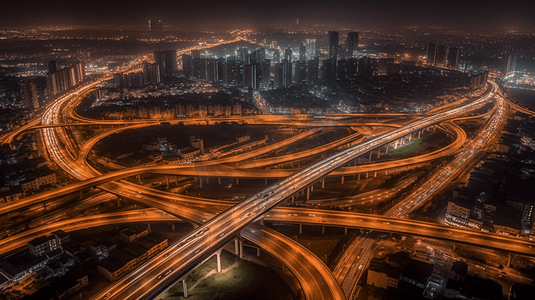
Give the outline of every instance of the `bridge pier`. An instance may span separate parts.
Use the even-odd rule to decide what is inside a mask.
[[[347,232],[348,228],[346,227],[344,227],[344,235],[347,235]]]
[[[166,177],[166,183],[168,189],[170,186],[169,176],[167,174]]]
[[[456,248],[456,242],[453,242],[453,249],[455,252]]]
[[[239,240],[239,255],[240,259],[243,259],[243,241],[241,240]]]
[[[43,202],[42,205],[43,206],[43,210],[46,210],[46,202]]]
[[[218,185],[221,185],[221,177],[218,177]]]
[[[184,279],[182,280],[183,286],[184,297],[186,298],[188,297],[187,288],[186,280]]]
[[[388,154],[390,144],[387,144],[386,147],[385,154]]]
[[[508,256],[507,267],[510,267],[512,259],[512,253],[509,253]]]
[[[310,187],[310,191],[313,192],[314,191],[314,187],[313,183]]]
[[[236,185],[239,185],[239,178],[236,178]]]
[[[341,184],[344,184],[344,176],[341,176]]]
[[[291,198],[291,203],[294,204],[294,200],[295,198],[293,195]]]
[[[418,131],[418,139],[420,139],[421,135],[421,131],[422,130]]]
[[[139,174],[135,177],[137,177],[137,180],[140,185],[143,183],[141,183],[140,174]]]
[[[326,188],[325,187],[325,178],[322,178],[322,189]]]
[[[322,234],[324,234],[325,230],[325,226],[322,226]]]
[[[373,151],[370,151],[369,158],[369,162],[371,162],[372,158]]]
[[[202,177],[199,177],[199,182],[200,188],[203,188],[202,181]]]
[[[361,174],[359,172],[357,179],[358,180],[360,180],[360,176]]]
[[[264,223],[264,219],[260,219],[259,221],[260,225],[262,225],[263,227]]]
[[[368,179],[369,175],[367,171],[366,174],[366,179]]]
[[[388,170],[385,170],[385,175],[388,175]]]
[[[306,192],[306,200],[309,200],[310,196],[310,189],[311,188],[307,187]]]
[[[411,132],[408,136],[408,140],[411,141],[412,139],[412,134]]]
[[[235,255],[238,255],[239,253],[238,238],[237,236],[234,241],[235,247]]]
[[[378,177],[377,176],[377,171],[375,171],[374,174],[374,178]]]
[[[378,149],[377,158],[378,160],[380,157],[380,153],[381,155],[380,148],[381,150],[380,146]]]
[[[260,257],[260,253],[261,253],[259,246],[257,249],[257,257]]]
[[[148,232],[151,233],[151,224],[149,223],[147,223]]]
[[[265,182],[266,187],[268,185],[268,181],[266,177]]]
[[[209,177],[206,177],[206,182],[208,185],[209,181]]]
[[[299,227],[299,234],[302,234],[302,225],[300,222]]]
[[[172,231],[173,231],[177,230],[175,229],[175,225],[173,222],[172,227]]]
[[[217,271],[218,274],[221,273],[222,269],[221,271],[221,257],[220,259],[221,250],[220,250],[216,252],[217,269]]]

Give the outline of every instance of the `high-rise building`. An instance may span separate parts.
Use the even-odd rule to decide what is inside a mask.
[[[249,49],[245,47],[241,47],[243,48],[239,48],[237,51],[236,61],[239,62],[243,64],[248,64],[250,63],[249,56]]]
[[[177,71],[177,54],[175,50],[168,50],[164,51],[154,51],[154,57],[155,63],[159,65],[160,79],[161,82],[169,82],[169,81]]]
[[[458,68],[459,58],[459,49],[454,47],[450,47],[448,52],[447,67],[449,68],[456,69]]]
[[[280,51],[274,51],[273,56],[273,63],[280,63],[281,58],[280,53]]]
[[[427,64],[429,65],[433,65],[435,64],[437,48],[436,49],[436,44],[432,43],[431,42],[428,46],[427,57]]]
[[[438,48],[435,60],[435,65],[440,66],[446,66],[447,48],[445,45],[439,45]]]
[[[244,65],[243,68],[243,86],[245,87],[254,89],[258,89],[258,74],[257,65],[253,64],[254,65]]]
[[[318,78],[319,62],[319,58],[315,58],[311,60],[308,60],[307,65],[307,80],[309,83],[313,83],[317,82]]]
[[[507,76],[511,75],[516,71],[517,55],[515,54],[509,54],[506,56],[506,60],[504,72],[505,76]]]
[[[322,70],[322,80],[325,81],[335,81],[336,79],[336,61],[333,59],[327,59],[323,61]]]
[[[225,64],[224,75],[223,81],[225,84],[234,85],[236,84],[236,62],[234,61],[230,61]]]
[[[358,32],[348,32],[347,41],[346,39],[346,43],[347,59],[356,57],[356,53],[358,48],[358,41],[359,37]]]
[[[81,62],[78,61],[73,64],[73,68],[76,84],[81,82],[85,80],[85,64],[82,62]]]
[[[190,79],[193,75],[193,60],[191,55],[182,55],[182,70],[183,74],[186,79]]]
[[[57,62],[54,60],[48,62],[48,72],[50,73],[54,73],[58,71]]]
[[[271,77],[271,62],[268,58],[264,63],[261,64],[261,84],[262,88],[266,88],[270,86],[272,78]]]
[[[302,43],[299,47],[299,62],[304,63],[306,62],[306,46],[303,44]]]
[[[288,46],[285,50],[284,57],[284,59],[291,63],[292,61],[292,49],[289,47]]]
[[[330,31],[328,32],[329,38],[329,58],[334,59],[335,63],[338,57],[339,39],[339,37],[338,32],[334,31]]]
[[[316,56],[316,39],[307,39],[305,40],[306,44],[306,57],[307,61],[313,60]]]
[[[20,92],[21,103],[23,103],[24,107],[28,108],[32,110],[39,108],[39,103],[37,94],[37,90],[35,82],[24,82],[19,84]]]
[[[296,62],[295,65],[295,83],[299,85],[300,84],[305,84],[307,81],[307,63],[305,62]]]

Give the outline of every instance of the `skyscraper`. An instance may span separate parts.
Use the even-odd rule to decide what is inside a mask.
[[[299,62],[304,63],[306,62],[306,46],[303,44],[302,43],[299,47]]]
[[[308,61],[313,60],[316,56],[316,39],[307,39],[305,40],[306,44],[306,58]]]
[[[358,41],[359,35],[358,37],[358,32],[348,32],[348,34],[346,42],[347,58],[354,58],[356,55],[355,51],[356,52],[358,48]]]
[[[330,31],[328,32],[329,38],[329,57],[330,59],[334,59],[334,61],[336,61],[338,56],[339,40],[338,32],[334,31]]]
[[[447,47],[444,45],[439,45],[438,48],[436,55],[435,61],[435,65],[440,66],[445,66],[446,64],[446,57]]]
[[[427,57],[427,64],[429,65],[433,65],[435,64],[436,56],[436,44],[432,43],[431,42],[428,46]]]
[[[177,55],[175,50],[168,50],[166,51],[154,51],[154,58],[155,62],[159,67],[160,77],[160,81],[165,82],[169,82],[170,78],[177,72]]]
[[[20,91],[21,101],[25,107],[33,110],[39,108],[39,102],[38,100],[36,84],[33,82],[25,82],[19,84]]]
[[[507,76],[511,75],[515,72],[516,68],[517,59],[517,55],[513,54],[508,54],[506,58],[505,71],[504,69],[505,76]]]
[[[48,72],[50,73],[54,73],[58,71],[57,62],[54,60],[48,62]]]
[[[284,59],[291,63],[292,61],[292,49],[289,47],[288,46],[285,50],[284,57]]]
[[[448,52],[447,67],[450,68],[456,69],[458,68],[459,54],[459,49],[454,47],[450,47]]]

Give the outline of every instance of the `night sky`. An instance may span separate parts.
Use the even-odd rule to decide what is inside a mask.
[[[535,4],[528,0],[475,1],[449,0],[436,1],[430,0],[412,0],[406,1],[384,0],[362,1],[323,0],[299,1],[271,0],[259,1],[255,0],[217,1],[210,0],[166,1],[133,0],[127,1],[100,0],[94,1],[67,1],[61,0],[39,1],[17,0],[19,1],[3,1],[0,7],[0,26],[22,26],[61,25],[110,25],[114,24],[141,25],[154,13],[167,24],[223,23],[253,25],[269,25],[275,23],[293,23],[298,17],[303,25],[314,23],[329,25],[354,26],[365,28],[387,28],[396,26],[445,26],[455,29],[478,30],[476,29],[507,30],[514,29],[535,31]]]

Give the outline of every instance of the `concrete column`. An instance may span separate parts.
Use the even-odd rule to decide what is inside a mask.
[[[377,171],[375,171],[374,174],[374,178],[378,177],[377,176]]]
[[[389,145],[391,144],[387,144],[386,147],[385,154],[388,154],[389,149]]]
[[[322,189],[326,188],[325,187],[325,178],[322,178]]]
[[[380,148],[381,150],[380,146],[378,149],[377,158],[378,160],[380,157]]]
[[[202,182],[202,177],[199,177],[199,181],[200,187],[201,189],[203,187]]]
[[[366,179],[368,179],[368,175],[369,175],[367,171],[366,173]]]
[[[138,175],[136,176],[139,184],[141,184],[141,182],[140,175]]]
[[[266,187],[268,185],[268,181],[266,177],[265,182]]]
[[[238,255],[239,253],[238,238],[235,238],[234,242],[235,244],[235,255]]]
[[[307,187],[306,192],[306,200],[309,200],[310,196],[310,189],[311,188]]]
[[[221,262],[220,253],[216,253],[217,267],[217,273],[221,273]]]
[[[151,224],[149,223],[147,223],[148,231],[150,234],[151,230]]]
[[[385,170],[385,175],[388,175],[388,170]]]
[[[394,149],[397,149],[399,141],[397,139],[394,144]]]
[[[360,174],[359,172],[357,179],[358,180],[360,180]]]
[[[371,162],[372,156],[373,151],[370,151],[369,158],[370,163]]]
[[[243,241],[240,240],[239,243],[239,256],[241,260],[243,257]]]
[[[221,185],[221,177],[218,177],[218,184]]]
[[[510,267],[512,259],[512,255],[510,252],[508,255],[507,267]]]
[[[206,182],[208,185],[209,181],[209,177],[206,177]]]
[[[325,226],[322,226],[322,234],[324,234],[325,228]]]
[[[283,273],[285,270],[285,266],[286,265],[282,264],[282,269]]]
[[[261,254],[260,248],[257,248],[257,257],[260,257],[260,252]]]
[[[299,234],[302,234],[302,225],[300,222],[299,227]]]
[[[183,281],[182,279],[183,285],[184,297],[186,298],[188,297],[187,290],[187,286],[185,278]]]
[[[408,136],[408,140],[411,141],[412,139],[412,134],[411,132]]]
[[[453,242],[453,249],[455,252],[456,248],[456,242]]]
[[[344,227],[344,234],[347,235],[347,227]]]
[[[341,176],[341,184],[344,184],[344,176]]]
[[[418,139],[420,139],[421,135],[421,131],[422,130],[418,131]]]
[[[170,185],[169,179],[169,177],[167,174],[166,176],[166,184],[168,189]]]
[[[239,185],[239,178],[236,178],[236,185]]]
[[[313,183],[310,187],[310,191],[313,192],[314,188],[314,187]]]

